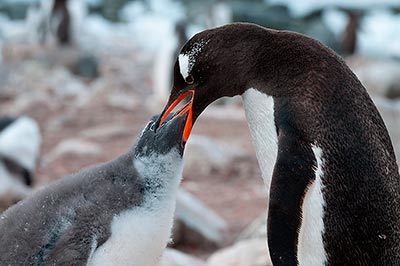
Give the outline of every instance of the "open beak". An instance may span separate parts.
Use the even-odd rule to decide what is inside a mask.
[[[168,116],[174,109],[177,105],[190,96],[191,96],[190,102],[185,105],[180,111],[176,112],[176,113],[172,119],[176,117],[186,113],[188,114],[184,129],[183,135],[182,137],[184,142],[187,142],[191,132],[193,124],[193,103],[195,91],[193,90],[188,90],[181,94],[177,99],[172,102],[169,106],[167,105],[162,113],[161,113],[159,121],[155,124],[157,129],[165,120]]]

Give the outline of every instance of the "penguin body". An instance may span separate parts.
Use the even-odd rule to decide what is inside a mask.
[[[0,265],[124,265],[147,266],[156,265],[168,241],[171,230],[177,190],[181,179],[183,147],[181,139],[186,116],[182,115],[165,123],[156,133],[153,126],[155,118],[144,129],[135,147],[125,154],[112,161],[89,168],[52,184],[10,208],[0,216]]]
[[[274,266],[285,265],[315,266],[320,265],[400,265],[400,178],[390,138],[380,115],[364,87],[340,57],[317,41],[303,35],[292,32],[270,30],[250,23],[234,23],[225,26],[200,32],[184,45],[175,63],[174,83],[169,100],[163,114],[168,114],[169,107],[177,104],[188,90],[192,94],[193,122],[209,104],[224,96],[242,95],[247,119],[258,159],[269,195],[267,231],[270,254]]]
[[[16,118],[0,118],[0,213],[12,205],[24,198],[31,193],[31,187],[34,182],[34,174],[39,155],[41,137],[38,124],[31,118],[25,116]]]
[[[53,8],[52,8],[50,21],[50,25],[52,26],[54,34],[57,38],[58,41],[60,45],[65,45],[70,44],[71,40],[70,34],[70,13],[68,9],[67,0],[54,0]]]

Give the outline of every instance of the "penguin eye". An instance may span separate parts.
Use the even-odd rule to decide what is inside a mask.
[[[192,75],[191,74],[189,75],[185,78],[185,82],[188,84],[193,84],[194,83],[194,79]]]

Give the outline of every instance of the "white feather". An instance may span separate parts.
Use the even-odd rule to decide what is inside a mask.
[[[148,157],[143,157],[135,159],[133,163],[141,177],[152,182],[158,182],[159,188],[155,194],[148,193],[145,197],[144,201],[140,206],[125,211],[113,218],[111,226],[111,236],[105,243],[94,252],[92,260],[87,264],[90,266],[112,266],[123,265],[146,266],[156,266],[169,240],[172,226],[178,188],[181,178],[183,166],[182,160],[177,150],[174,149],[165,155],[153,154]]]
[[[278,142],[274,117],[274,103],[272,97],[260,92],[256,89],[250,88],[242,95],[244,104],[245,112],[257,158],[267,192],[269,191],[272,175],[276,160],[278,148]]]
[[[249,88],[242,96],[247,120],[252,138],[253,143],[264,183],[266,191],[266,195],[268,199],[273,171],[276,161],[278,149],[278,141],[274,117],[274,103],[272,97],[262,93],[255,89]],[[268,213],[268,204],[267,206],[267,215]]]
[[[183,78],[186,79],[189,75],[189,56],[185,54],[181,54],[178,56],[180,72]]]
[[[317,161],[317,167],[315,171],[315,179],[313,183],[309,185],[303,202],[302,211],[302,221],[299,233],[298,250],[298,254],[299,266],[320,266],[326,264],[326,254],[323,243],[324,223],[323,224],[324,208],[325,203],[322,192],[322,183],[321,179],[323,175],[323,165],[324,163],[322,155],[322,149],[314,145],[311,146]]]

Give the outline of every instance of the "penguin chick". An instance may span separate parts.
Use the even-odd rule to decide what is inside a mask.
[[[183,163],[182,159],[185,143],[181,140],[187,119],[187,113],[181,113],[175,117],[170,119],[155,131],[154,124],[158,117],[153,117],[142,132],[135,147],[116,159],[81,171],[77,174],[65,177],[42,189],[4,212],[0,217],[0,265],[124,265],[147,266],[156,265],[169,239],[173,220],[177,192],[181,179]]]

